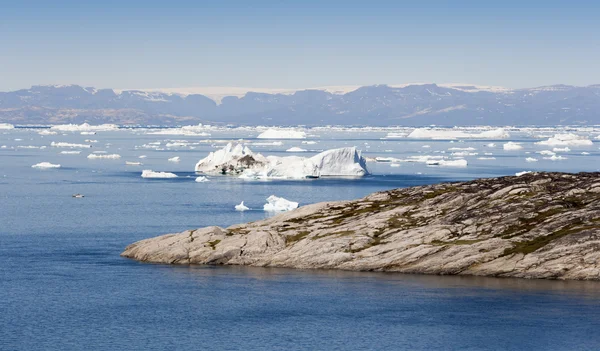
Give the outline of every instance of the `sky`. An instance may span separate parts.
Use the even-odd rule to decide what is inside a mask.
[[[128,1],[0,0],[0,91],[16,90],[39,84],[76,84],[101,88],[172,88],[218,86],[292,89],[339,85],[399,84],[412,82],[465,83],[521,88],[556,84],[587,85],[600,83],[600,1],[427,1],[330,1],[196,0]]]

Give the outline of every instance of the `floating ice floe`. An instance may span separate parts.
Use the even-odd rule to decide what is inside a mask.
[[[54,164],[47,162],[43,162],[30,166],[33,168],[49,169],[52,168],[59,168],[62,166],[59,164]]]
[[[195,136],[210,136],[211,134],[206,131],[210,126],[199,125],[195,125],[185,126],[178,128],[169,128],[152,131],[146,134],[159,135],[172,135]]]
[[[527,162],[537,162],[538,160],[538,159],[530,157],[528,157],[524,160]]]
[[[535,143],[539,145],[560,146],[588,146],[593,145],[593,142],[586,137],[574,134],[566,133],[568,134],[556,134],[552,137],[547,140]]]
[[[300,143],[308,145],[313,145],[318,143],[315,141],[303,141]]]
[[[257,136],[258,139],[306,139],[306,133],[303,131],[299,131],[291,129],[280,129],[270,128]]]
[[[140,162],[136,162],[126,161],[125,163],[126,165],[137,166],[142,165],[142,163]]]
[[[405,138],[407,135],[407,133],[397,132],[388,132],[386,136],[381,139],[388,139]]]
[[[89,131],[83,131],[79,134],[82,135],[95,135],[96,133],[97,132]]]
[[[143,159],[147,157],[146,155],[141,155],[137,158]]]
[[[57,132],[46,129],[43,130],[37,133],[40,135],[45,136],[52,135],[56,135],[57,133]]]
[[[6,123],[0,123],[0,130],[8,130],[16,128],[14,126],[14,125]]]
[[[544,150],[537,152],[542,155],[549,155],[551,156],[556,154],[555,152],[548,150]]]
[[[82,144],[63,142],[51,142],[51,146],[53,147],[76,148],[90,148],[93,146],[86,144]]]
[[[552,152],[569,152],[572,150],[568,147],[563,147],[565,148],[553,148]]]
[[[297,208],[299,204],[274,195],[272,195],[267,198],[267,203],[263,207],[264,211],[273,212],[280,212],[293,210]]]
[[[308,150],[304,149],[303,149],[299,147],[292,147],[288,149],[287,148],[286,152],[305,152]]]
[[[195,180],[195,182],[199,182],[199,183],[203,182],[207,182],[210,180],[207,177],[203,176],[198,176]]]
[[[235,146],[230,143],[222,149],[211,153],[196,164],[195,171],[205,173],[236,174],[242,178],[251,179],[271,178],[288,179],[317,178],[323,176],[363,176],[367,174],[366,161],[354,147],[335,149],[326,151],[309,158],[294,156],[281,157],[275,156],[266,157],[258,153],[253,153],[249,148],[239,144]]]
[[[581,155],[588,155],[591,153],[587,152],[581,152]]]
[[[244,201],[242,201],[242,202],[234,207],[236,211],[245,211],[250,209],[248,207],[244,205]]]
[[[150,170],[143,170],[141,176],[141,177],[146,178],[175,178],[179,177],[175,174],[170,172],[157,172]]]
[[[99,140],[87,139],[85,140],[84,141],[84,142],[91,143],[97,143],[98,141]]]
[[[440,159],[442,160],[429,160],[425,163],[429,166],[453,167],[466,167],[468,164],[467,160],[463,159],[451,160],[446,160]]]
[[[461,130],[447,129],[416,128],[406,137],[410,138],[425,139],[439,139],[443,140],[456,139],[505,139],[511,136],[502,128],[492,130],[488,130],[477,133],[469,133]]]
[[[523,149],[523,146],[518,143],[512,142],[508,142],[502,145],[504,150],[512,151],[519,150]]]
[[[402,166],[398,163],[392,163],[391,162],[390,167],[399,167]]]
[[[169,162],[173,162],[175,163],[180,162],[180,157],[178,156],[173,157],[168,159]]]
[[[496,158],[494,157],[479,157],[476,159],[481,160],[496,160]]]
[[[94,154],[90,154],[86,157],[89,159],[119,159],[122,157],[118,154],[96,154],[92,153]]]
[[[61,151],[60,154],[80,154],[81,152],[82,151],[76,150],[72,150],[74,151],[68,150],[70,151]]]
[[[81,132],[104,131],[114,131],[119,129],[117,125],[113,124],[91,125],[87,123],[84,123],[79,125],[73,124],[60,125],[52,126],[50,129],[60,131]]]
[[[560,160],[564,160],[569,159],[566,157],[557,155],[553,155],[549,157],[544,157],[545,160],[550,160],[555,161]]]

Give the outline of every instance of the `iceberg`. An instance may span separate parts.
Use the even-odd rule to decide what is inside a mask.
[[[52,135],[56,135],[57,133],[58,132],[47,130],[43,130],[39,132],[38,133],[38,134],[43,136]]]
[[[544,141],[537,142],[535,143],[539,145],[558,146],[588,146],[593,145],[592,141],[583,136],[567,133],[569,134],[555,134],[554,137],[551,137]]]
[[[323,176],[363,176],[368,174],[366,161],[355,147],[349,147],[324,151],[310,158],[295,156],[289,156],[285,157],[271,156],[266,157],[258,153],[253,153],[249,148],[239,144],[235,146],[230,143],[222,149],[211,153],[196,164],[195,171],[202,173],[236,174],[245,179],[262,179],[267,178],[290,179],[317,178]]]
[[[82,152],[80,151],[61,151],[60,154],[79,154]]]
[[[515,173],[515,177],[516,176],[518,177],[523,175],[532,173],[532,171],[521,171],[523,172],[519,172]]]
[[[79,125],[75,124],[71,124],[61,125],[52,126],[50,129],[59,131],[80,132],[105,131],[114,131],[119,129],[117,125],[113,124],[91,125],[87,123],[84,123]]]
[[[30,166],[33,168],[47,169],[52,168],[59,168],[62,166],[59,164],[54,164],[47,162],[43,162]]]
[[[306,133],[302,131],[299,131],[291,129],[280,129],[270,128],[257,136],[258,139],[306,139]]]
[[[155,172],[151,170],[143,170],[141,177],[146,178],[175,178],[179,177],[176,174],[168,172]]]
[[[142,163],[140,162],[136,162],[126,161],[126,163],[124,164],[129,165],[136,165],[134,166],[142,165]]]
[[[526,162],[537,162],[538,160],[538,159],[530,157],[528,157],[524,160],[526,160]]]
[[[264,211],[273,212],[277,212],[290,211],[298,208],[298,203],[287,200],[283,198],[278,197],[274,195],[272,195],[267,198],[267,203],[263,207]]]
[[[236,205],[235,206],[235,210],[238,211],[245,211],[250,209],[248,207],[244,205],[244,201],[243,200],[240,204]]]
[[[171,162],[176,162],[174,163],[180,162],[180,157],[178,156],[174,156],[176,157],[169,158],[168,161]]]
[[[287,148],[286,152],[305,152],[308,150],[304,149],[303,149],[299,147],[292,147],[288,149]]]
[[[207,182],[210,180],[206,177],[204,176],[200,176],[195,179],[195,182],[199,182],[199,183],[203,182]]]
[[[86,144],[81,144],[62,142],[51,142],[51,146],[54,147],[58,147],[81,148],[90,148],[93,146]]]
[[[519,150],[523,149],[523,145],[522,147],[519,143],[512,142],[508,142],[504,144],[503,145],[503,149],[508,151],[512,151]]]
[[[8,130],[16,128],[14,126],[14,125],[6,123],[0,123],[0,130]]]
[[[119,159],[122,157],[118,154],[90,154],[86,157],[89,159]]]
[[[440,139],[444,140],[455,139],[505,139],[511,136],[502,128],[492,130],[488,130],[478,133],[470,133],[460,130],[446,129],[418,128],[416,128],[406,137],[410,138],[425,139]]]

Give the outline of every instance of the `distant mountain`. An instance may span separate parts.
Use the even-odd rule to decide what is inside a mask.
[[[244,95],[222,97],[218,103],[205,95],[195,94],[183,94],[155,91],[128,90],[117,92],[110,89],[98,89],[76,85],[60,86],[34,86],[29,89],[0,93],[0,122],[18,124],[106,123],[152,125],[175,125],[203,123],[249,125],[363,125],[378,126],[401,125],[411,126],[435,124],[444,125],[568,125],[600,124],[600,85],[581,87],[558,85],[525,89],[480,89],[474,86],[462,85],[444,86],[433,84],[415,84],[398,87],[384,85],[366,86],[344,93],[333,93],[326,90],[303,90],[285,93],[248,92]]]

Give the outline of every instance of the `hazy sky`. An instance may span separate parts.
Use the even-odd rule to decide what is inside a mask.
[[[467,83],[513,87],[528,87],[559,83],[581,85],[600,83],[600,1],[365,1],[251,1],[189,1],[167,0],[120,1],[0,0],[0,90],[14,90],[36,84],[79,84],[87,86],[119,88],[167,88],[201,86],[229,86],[279,88],[301,88],[334,85],[397,84],[410,82]]]

